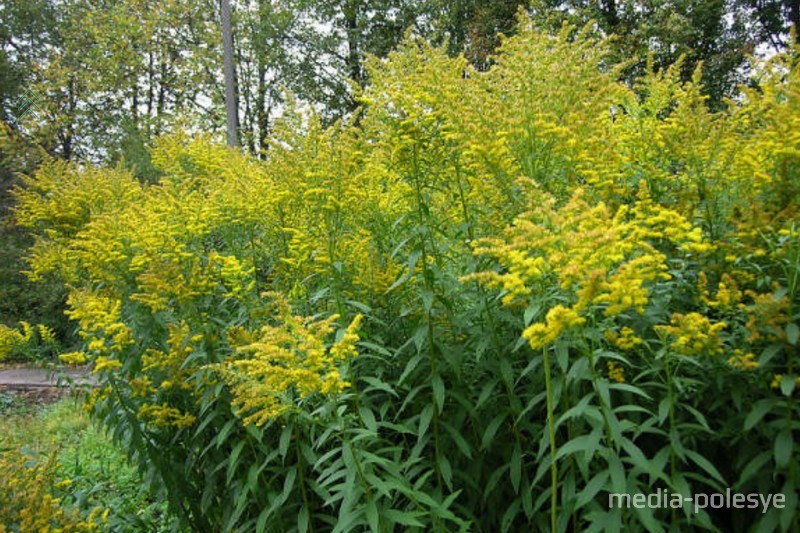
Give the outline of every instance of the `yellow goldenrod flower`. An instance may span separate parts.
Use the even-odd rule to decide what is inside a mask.
[[[728,360],[728,364],[743,371],[749,371],[754,370],[759,367],[759,363],[755,359],[755,354],[751,353],[744,354],[740,349],[735,349],[732,356]]]
[[[101,372],[105,370],[113,370],[122,367],[122,363],[118,360],[109,358],[104,356],[101,356],[96,359],[92,372],[96,374]]]
[[[607,330],[604,335],[606,339],[619,348],[623,350],[631,350],[643,342],[642,339],[635,335],[635,333],[630,327],[622,327],[618,335],[614,330]]]
[[[677,352],[686,355],[696,355],[700,354],[717,355],[723,353],[723,345],[718,333],[728,326],[723,322],[712,323],[707,317],[695,312],[686,314],[673,313],[670,322],[671,326],[655,326],[656,331],[662,332],[674,338],[670,346]]]
[[[610,361],[607,363],[608,375],[609,379],[618,383],[625,383],[624,368],[620,364],[615,361]]]
[[[60,360],[67,364],[74,365],[81,365],[86,363],[87,359],[85,353],[78,351],[61,354],[59,356]]]
[[[523,337],[527,339],[533,349],[539,349],[554,341],[564,331],[585,323],[586,319],[582,317],[573,309],[557,305],[549,310],[546,316],[546,324],[536,323],[528,327],[523,333]]]
[[[281,295],[272,294],[274,308],[281,321],[277,326],[265,325],[257,332],[248,332],[245,336],[238,327],[228,336],[231,341],[250,339],[254,342],[232,346],[245,357],[210,366],[219,373],[231,387],[238,413],[245,415],[244,423],[260,425],[285,413],[292,407],[291,397],[294,392],[301,399],[316,393],[326,394],[339,392],[349,385],[341,377],[338,365],[357,355],[356,343],[360,340],[357,332],[361,319],[360,314],[351,322],[340,339],[328,348],[324,340],[333,332],[333,323],[338,317],[334,315],[320,321],[292,315],[291,308]]]

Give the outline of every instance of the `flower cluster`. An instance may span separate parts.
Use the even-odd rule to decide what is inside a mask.
[[[190,426],[195,422],[196,417],[190,414],[182,412],[177,409],[164,404],[158,405],[144,404],[140,406],[137,414],[138,418],[153,425],[163,427],[185,428]]]
[[[671,317],[669,326],[663,325],[654,327],[657,331],[672,337],[671,347],[677,352],[686,355],[697,355],[701,354],[718,355],[723,353],[723,344],[718,334],[728,326],[725,322],[712,323],[707,317],[695,312],[685,314],[674,313]]]
[[[111,354],[118,353],[134,343],[132,332],[121,320],[121,300],[109,295],[85,290],[72,292],[69,297],[68,302],[71,308],[68,312],[69,316],[80,324],[81,328],[80,334],[87,342],[87,350],[94,354]]]
[[[604,334],[605,338],[615,346],[623,350],[632,350],[642,343],[642,339],[635,334],[634,330],[627,326],[623,326],[618,333],[614,330],[609,329]]]
[[[740,349],[735,349],[732,356],[728,360],[728,364],[737,369],[744,371],[752,371],[760,367],[755,355],[751,352],[744,354]]]
[[[57,476],[58,463],[55,453],[38,460],[19,450],[16,446],[6,447],[4,442],[4,451],[0,452],[0,469],[4,473],[0,478],[0,533],[10,533],[14,531],[31,532],[59,531],[65,533],[89,533],[103,531],[108,524],[109,509],[95,507],[87,517],[83,518],[77,510],[63,505],[61,497],[57,493],[58,487],[69,484],[69,480],[60,480]]]
[[[333,332],[337,314],[320,321],[293,315],[287,302],[280,295],[273,295],[278,324],[264,325],[258,331],[250,332],[237,328],[230,330],[228,336],[234,347],[243,357],[212,366],[231,387],[235,404],[239,406],[239,413],[245,415],[244,423],[260,425],[284,414],[291,409],[297,399],[303,399],[315,393],[333,394],[341,391],[350,384],[341,377],[339,366],[357,354],[356,343],[360,338],[357,332],[361,319],[359,314],[345,330],[341,338],[328,347],[325,339]]]
[[[690,253],[701,253],[711,249],[702,240],[699,229],[694,227],[677,212],[657,205],[650,199],[648,189],[643,185],[640,191],[640,199],[630,207],[626,205],[614,209],[602,202],[591,205],[585,192],[578,189],[565,205],[559,207],[555,200],[534,187],[530,187],[531,203],[540,207],[521,216],[506,231],[505,239],[487,238],[478,242],[474,253],[495,257],[505,269],[501,272],[487,271],[465,277],[506,291],[502,301],[510,306],[534,294],[537,288],[546,289],[548,279],[553,279],[573,303],[569,311],[559,304],[548,312],[544,323],[533,324],[523,333],[534,349],[554,341],[565,328],[584,323],[578,316],[591,312],[592,308],[602,309],[605,316],[614,317],[629,311],[642,314],[649,301],[649,285],[671,279],[667,271],[666,256],[656,247],[664,242],[673,244]]]
[[[609,361],[607,364],[607,368],[608,378],[613,381],[617,383],[624,383],[625,379],[624,368],[618,363],[614,361]]]
[[[19,321],[19,328],[10,328],[0,323],[0,360],[10,357],[15,358],[35,358],[36,354],[44,350],[48,350],[54,348],[57,343],[54,332],[49,328],[42,324],[34,326],[29,323],[24,321]]]
[[[559,304],[549,310],[547,314],[545,323],[535,323],[528,327],[523,333],[523,337],[527,339],[533,349],[539,349],[551,343],[560,336],[562,332],[585,323],[586,319],[578,315],[574,309],[564,307]]]

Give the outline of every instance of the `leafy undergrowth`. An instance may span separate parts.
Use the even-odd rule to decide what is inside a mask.
[[[136,469],[129,464],[124,454],[101,429],[91,422],[89,416],[82,410],[80,398],[64,395],[60,398],[51,395],[46,398],[2,390],[0,394],[0,469],[3,473],[0,484],[4,492],[0,499],[0,530],[38,531],[46,525],[66,531],[172,531],[172,522],[166,514],[164,504],[145,489]],[[42,403],[54,399],[55,403]]]

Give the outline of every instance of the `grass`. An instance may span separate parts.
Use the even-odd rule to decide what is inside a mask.
[[[165,504],[148,491],[135,468],[129,464],[124,452],[99,428],[94,424],[83,410],[80,397],[65,395],[47,398],[8,391],[0,391],[0,453],[11,448],[17,448],[34,458],[45,458],[55,451],[59,462],[59,479],[69,479],[68,497],[64,498],[64,505],[74,505],[87,514],[98,505],[111,510],[107,530],[118,532],[150,531],[155,532],[173,531],[173,522],[167,514]]]

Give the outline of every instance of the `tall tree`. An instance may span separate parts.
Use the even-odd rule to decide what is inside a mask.
[[[749,30],[752,25],[748,14],[738,10],[734,0],[605,0],[598,2],[587,0],[533,0],[530,9],[534,18],[547,28],[555,29],[565,22],[582,25],[592,20],[598,23],[600,30],[607,35],[615,34],[616,60],[630,62],[626,73],[631,81],[642,75],[650,62],[651,67],[662,69],[676,62],[680,57],[684,58],[682,76],[688,80],[699,63],[703,63],[704,89],[711,105],[717,107],[723,105],[724,99],[734,94],[739,83],[744,80],[742,68],[745,64],[747,55],[753,52],[759,41]]]
[[[455,1],[437,0],[429,4],[433,23],[430,33],[435,42],[447,38],[450,53],[455,54],[464,53],[466,58],[480,71],[490,67],[489,57],[500,43],[499,34],[508,36],[514,33],[516,22],[516,14],[520,7],[524,7],[527,3],[517,0],[459,0]]]
[[[229,146],[238,146],[238,109],[235,76],[233,42],[233,33],[231,19],[231,8],[229,0],[221,0],[221,11],[223,46],[223,65],[225,85],[225,97],[227,142]]]

